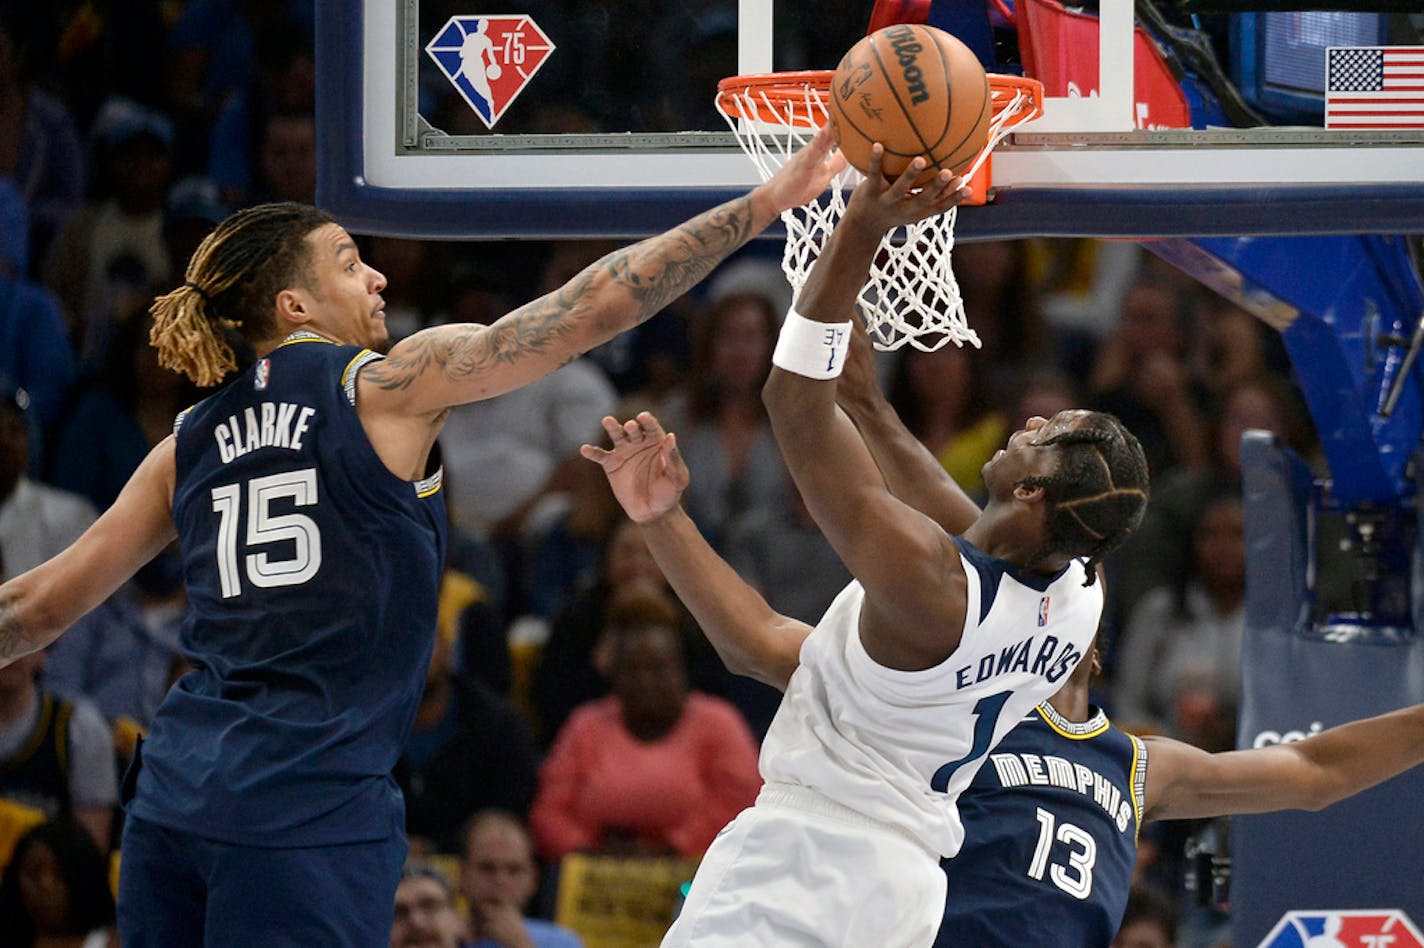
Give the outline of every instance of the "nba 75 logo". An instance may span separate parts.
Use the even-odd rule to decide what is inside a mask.
[[[1332,910],[1287,912],[1257,948],[1422,948],[1424,940],[1405,913],[1398,909],[1378,910]]]
[[[426,51],[487,127],[491,129],[555,49],[552,43],[527,14],[453,16],[427,45]]]

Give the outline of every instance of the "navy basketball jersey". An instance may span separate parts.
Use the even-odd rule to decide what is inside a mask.
[[[1045,702],[1011,731],[990,754],[958,802],[966,839],[956,858],[941,861],[948,879],[945,917],[935,944],[938,948],[1044,945],[1109,946],[1121,922],[1133,874],[1146,770],[1146,750],[1141,741],[1115,728],[1099,709],[1087,723],[1070,723]]]
[[[357,372],[379,355],[298,332],[224,388],[178,418],[173,513],[180,540],[190,611],[181,646],[195,670],[178,681],[159,709],[143,746],[130,811],[142,819],[219,841],[265,846],[309,846],[385,839],[403,826],[403,808],[391,774],[421,696],[433,643],[446,522],[439,470],[420,482],[402,481],[380,462],[354,409]]]

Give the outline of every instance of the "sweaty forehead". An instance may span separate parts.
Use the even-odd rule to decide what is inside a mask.
[[[1085,409],[1069,409],[1057,413],[1036,431],[1036,439],[1039,443],[1084,425],[1093,413]]]

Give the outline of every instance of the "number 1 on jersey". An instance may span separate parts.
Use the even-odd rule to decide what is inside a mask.
[[[320,528],[310,517],[296,513],[275,515],[271,513],[271,503],[278,498],[290,498],[296,507],[314,506],[317,502],[316,470],[311,468],[256,478],[247,482],[248,509],[246,543],[249,547],[286,541],[293,542],[294,554],[290,559],[273,561],[267,552],[249,553],[245,558],[246,576],[251,585],[263,588],[300,585],[315,576],[321,565],[322,554]],[[212,508],[219,516],[216,550],[221,591],[224,599],[239,596],[242,590],[239,572],[238,529],[242,499],[242,484],[235,483],[212,488]]]
[[[947,792],[951,777],[956,770],[984,755],[989,750],[996,724],[1005,703],[1011,694],[1010,690],[981,698],[975,705],[972,711],[976,718],[971,747],[964,757],[941,766],[932,777],[931,788],[937,792]]]

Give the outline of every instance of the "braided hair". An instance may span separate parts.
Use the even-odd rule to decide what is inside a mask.
[[[1020,483],[1028,487],[1043,487],[1049,499],[1045,513],[1047,537],[1043,546],[1032,556],[1031,565],[1058,554],[1086,558],[1086,586],[1095,583],[1097,564],[1135,530],[1143,518],[1148,498],[1148,466],[1140,443],[1114,415],[1091,411],[1079,425],[1041,443],[1058,447],[1059,463],[1056,471],[1049,475],[1026,478]]]
[[[308,205],[288,202],[258,205],[236,213],[219,224],[198,246],[187,266],[184,284],[155,300],[150,309],[155,321],[149,337],[163,367],[182,373],[202,387],[215,385],[238,366],[224,330],[238,330],[252,343],[274,334],[273,301],[277,293],[298,283],[310,285],[310,246],[305,239],[314,230],[334,220],[326,213]]]

